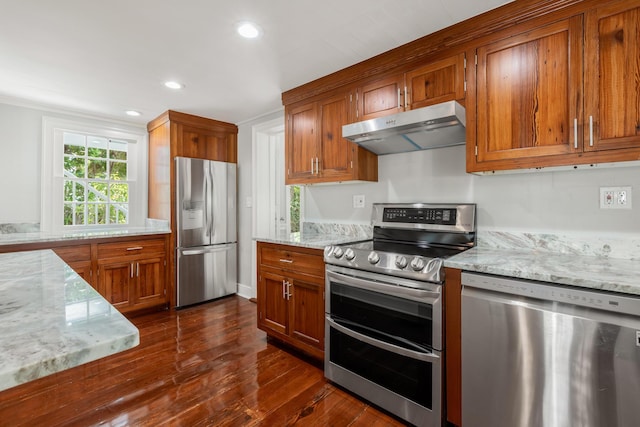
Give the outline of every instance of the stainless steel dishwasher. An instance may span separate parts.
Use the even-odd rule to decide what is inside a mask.
[[[622,294],[472,273],[462,272],[462,423],[464,427],[535,427],[539,426],[550,427],[623,427],[640,425],[640,298]]]

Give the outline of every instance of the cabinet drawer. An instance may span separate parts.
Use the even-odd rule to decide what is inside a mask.
[[[91,249],[89,244],[85,245],[81,245],[64,247],[53,248],[54,252],[67,263],[82,261],[91,261]]]
[[[152,239],[154,240],[131,241],[112,243],[103,243],[98,245],[98,259],[113,258],[127,256],[141,256],[165,255],[165,243],[164,239]]]
[[[322,255],[322,251],[318,250],[318,254],[300,252],[283,247],[265,246],[267,247],[261,247],[260,258],[262,264],[282,269],[290,270],[301,273],[319,276],[324,276],[324,263]]]

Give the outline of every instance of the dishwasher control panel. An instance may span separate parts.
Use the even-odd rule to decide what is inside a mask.
[[[505,294],[575,305],[607,311],[637,315],[640,311],[640,298],[599,290],[583,289],[568,285],[522,279],[510,278],[481,273],[463,272],[461,281],[463,287],[467,286]]]

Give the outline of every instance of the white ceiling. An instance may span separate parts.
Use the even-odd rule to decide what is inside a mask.
[[[508,2],[504,0],[137,0],[91,1],[87,0],[0,0],[0,100],[18,100],[89,114],[145,124],[167,109],[171,109],[234,123],[239,123],[281,108],[280,96],[282,92],[351,65]],[[245,20],[257,22],[263,29],[263,38],[251,40],[242,39],[235,32],[235,24]],[[173,91],[162,86],[165,80],[175,80],[187,85],[181,91]],[[139,110],[143,115],[136,119],[125,116],[124,110]]]

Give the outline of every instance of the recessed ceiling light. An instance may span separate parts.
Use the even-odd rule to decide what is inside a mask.
[[[141,115],[141,113],[137,111],[133,110],[129,110],[125,112],[127,115],[136,117]]]
[[[182,84],[174,81],[168,81],[164,83],[165,86],[172,89],[180,89],[184,87]]]
[[[257,38],[261,34],[261,30],[259,26],[251,22],[242,22],[237,25],[237,31],[242,37],[249,38]]]

